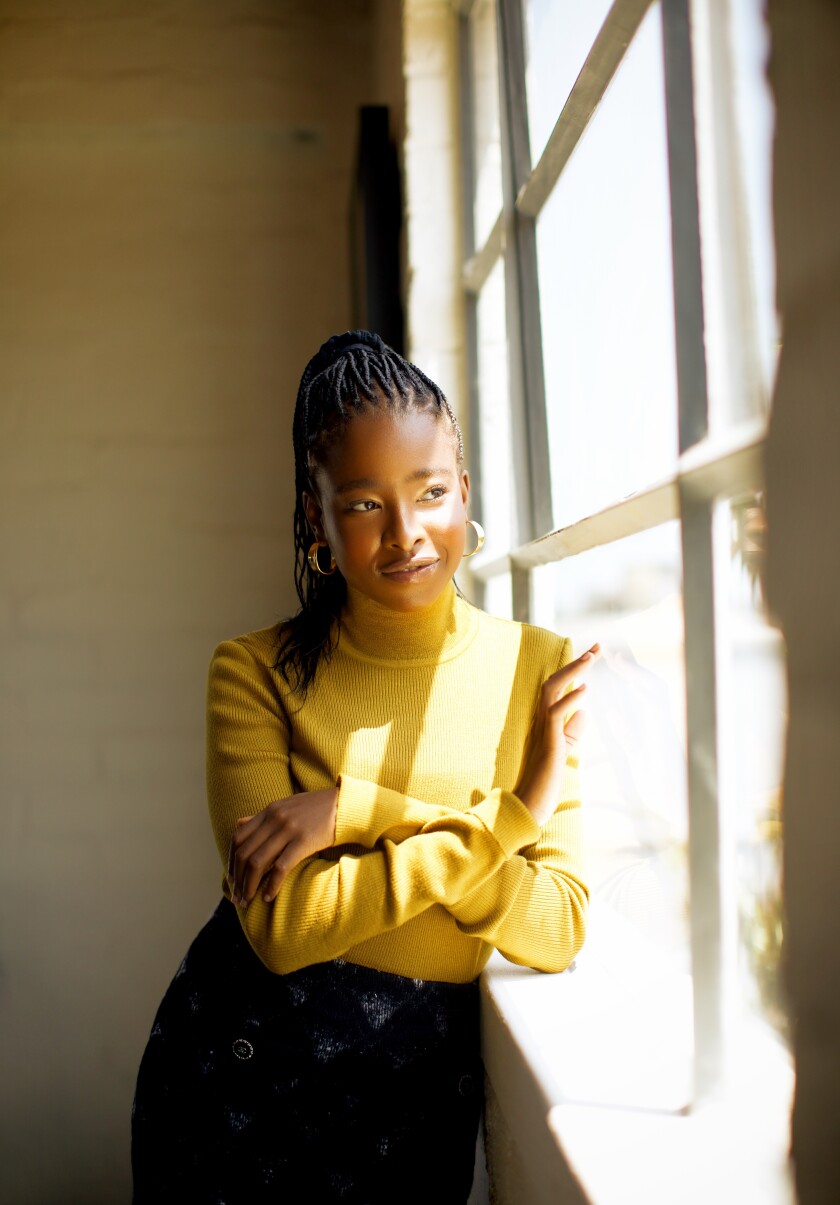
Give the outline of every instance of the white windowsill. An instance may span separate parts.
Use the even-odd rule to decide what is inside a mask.
[[[646,957],[634,938],[632,958],[623,954],[631,948],[612,911],[593,902],[587,944],[571,974],[545,975],[511,965],[495,955],[482,977],[485,1063],[510,1130],[543,1201],[563,1202],[557,1188],[567,1178],[560,1165],[570,1168],[591,1205],[658,1205],[760,1202],[764,1205],[795,1205],[787,1155],[793,1075],[788,1056],[757,1027],[739,1039],[725,1096],[690,1110],[692,1061],[690,1043],[691,995],[689,978],[668,972],[654,956]]]

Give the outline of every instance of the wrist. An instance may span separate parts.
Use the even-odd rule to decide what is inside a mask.
[[[336,843],[337,818],[338,810],[339,788],[337,787],[328,788],[325,792],[330,807],[331,817],[330,834],[331,832],[331,846]]]

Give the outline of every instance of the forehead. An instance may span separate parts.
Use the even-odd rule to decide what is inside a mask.
[[[357,414],[335,434],[319,457],[315,472],[317,476],[324,476],[335,487],[357,478],[386,481],[407,478],[420,470],[445,471],[456,475],[459,469],[455,434],[446,418],[435,411],[416,409],[399,412],[382,409],[370,409]]]

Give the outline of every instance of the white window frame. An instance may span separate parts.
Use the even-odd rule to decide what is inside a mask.
[[[516,497],[518,545],[491,559],[476,557],[471,567],[479,603],[486,584],[500,575],[511,573],[513,617],[528,622],[532,614],[532,569],[677,519],[681,522],[684,587],[691,965],[693,985],[695,1105],[716,1094],[726,1074],[727,998],[731,951],[726,860],[722,846],[718,764],[718,703],[713,524],[718,500],[762,489],[767,407],[756,372],[741,374],[753,418],[710,434],[704,323],[690,0],[661,0],[672,242],[678,412],[679,454],[673,474],[559,530],[553,530],[548,428],[543,373],[535,223],[654,0],[614,0],[537,164],[530,163],[525,73],[523,0],[496,0],[503,174],[503,207],[484,245],[474,246],[470,62],[470,16],[475,0],[459,0],[462,143],[465,259],[462,274],[465,307],[475,512],[481,507],[476,299],[501,255],[504,259],[510,387],[516,462],[527,485]],[[719,230],[732,271],[727,313],[740,326],[733,343],[749,348],[754,341],[743,255],[734,225]],[[726,6],[710,5],[712,36],[721,36]],[[723,118],[719,136],[732,138]]]

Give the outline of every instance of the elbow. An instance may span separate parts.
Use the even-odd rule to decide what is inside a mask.
[[[253,953],[265,969],[274,975],[285,975],[298,970],[318,959],[313,957],[310,950],[307,955],[299,942],[288,940],[278,940],[269,919],[271,908],[261,909],[255,900],[250,906],[242,920],[243,931]],[[265,911],[268,916],[259,916],[260,911]]]
[[[530,963],[533,969],[546,973],[560,973],[567,970],[583,946],[586,936],[588,909],[588,891],[581,886],[579,890],[570,892],[565,913],[549,940],[539,952],[539,957]]]

